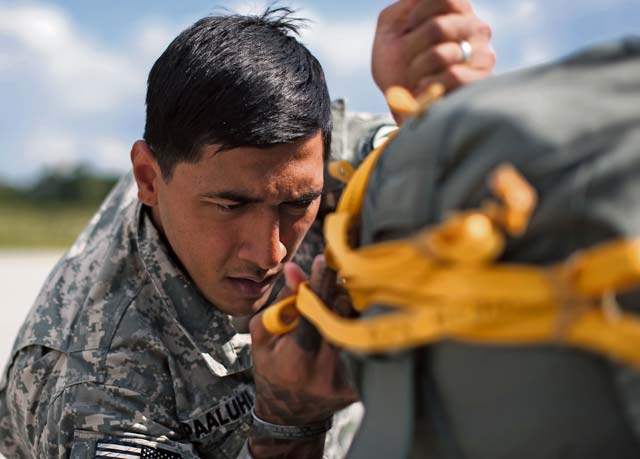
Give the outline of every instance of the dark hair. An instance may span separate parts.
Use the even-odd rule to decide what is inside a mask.
[[[177,36],[154,64],[149,74],[146,103],[147,109],[144,139],[153,151],[165,178],[170,178],[175,165],[180,162],[194,162],[200,159],[202,146],[217,143],[222,151],[244,146],[262,148],[302,140],[321,130],[326,155],[329,149],[331,137],[331,117],[330,100],[323,71],[317,59],[291,33],[297,34],[299,24],[305,20],[292,17],[292,9],[270,7],[260,16],[227,15],[204,17]]]

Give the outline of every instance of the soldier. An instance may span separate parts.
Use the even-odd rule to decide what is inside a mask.
[[[259,17],[236,15],[204,18],[180,34],[154,64],[149,76],[144,140],[136,141],[131,150],[133,173],[121,179],[77,241],[52,271],[20,331],[0,387],[0,452],[11,458],[165,457],[169,458],[320,457],[332,413],[354,398],[347,384],[334,385],[324,375],[338,370],[324,365],[336,356],[309,356],[288,337],[252,350],[262,364],[252,372],[250,336],[235,329],[230,317],[248,316],[275,296],[283,269],[290,279],[301,274],[290,261],[316,217],[323,188],[323,163],[331,147],[335,156],[359,157],[367,152],[389,118],[353,117],[336,104],[332,141],[331,107],[322,69],[311,53],[291,36],[297,26],[288,9],[274,9]],[[451,89],[489,74],[493,65],[489,28],[475,16],[468,2],[419,2],[404,0],[381,13],[374,48],[373,75],[382,90],[397,82],[418,92],[428,81],[439,80]],[[292,383],[279,388],[284,372]],[[317,253],[321,248],[311,248],[305,254]]]

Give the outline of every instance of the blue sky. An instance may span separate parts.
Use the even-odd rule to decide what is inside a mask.
[[[153,62],[178,32],[202,16],[227,9],[242,12],[260,12],[265,3],[251,0],[177,2],[173,1],[136,2],[121,0],[102,2],[73,1],[37,2],[0,0],[0,180],[26,185],[43,168],[65,168],[82,160],[101,171],[120,172],[127,170],[130,144],[141,136],[144,123],[144,97],[146,76]],[[592,43],[631,34],[640,34],[640,3],[636,0],[480,0],[473,2],[478,14],[492,25],[498,61],[497,73],[546,62]],[[369,54],[378,12],[391,2],[379,0],[338,1],[332,0],[291,0],[278,3],[293,6],[313,21],[301,38],[324,64],[332,97],[346,97],[352,110],[383,112],[387,108],[369,76]]]

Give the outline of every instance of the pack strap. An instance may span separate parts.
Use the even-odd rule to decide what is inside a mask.
[[[402,350],[446,339],[475,343],[512,345],[562,343],[592,351],[635,365],[640,365],[640,320],[633,315],[621,311],[615,302],[615,293],[640,284],[640,238],[608,242],[574,254],[563,262],[545,267],[527,264],[500,263],[496,261],[504,249],[506,233],[516,236],[524,231],[536,202],[536,192],[511,165],[501,165],[490,178],[490,186],[498,199],[484,204],[481,209],[459,212],[440,224],[424,229],[408,239],[380,243],[356,249],[350,246],[348,236],[351,225],[359,219],[368,180],[378,158],[382,155],[392,135],[385,144],[370,154],[352,176],[334,213],[327,216],[324,229],[327,265],[336,271],[341,285],[348,291],[355,309],[362,312],[375,305],[387,305],[392,311],[382,315],[349,319],[337,315],[314,294],[306,283],[301,286],[297,295],[268,308],[264,316],[265,327],[273,333],[286,333],[298,324],[282,319],[298,312],[314,324],[325,338],[336,345],[358,352],[376,352]]]

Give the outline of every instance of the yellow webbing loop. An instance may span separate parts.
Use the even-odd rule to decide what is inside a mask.
[[[263,315],[262,321],[266,329],[272,334],[278,335],[286,333],[296,328],[299,322],[299,317],[294,317],[297,313],[297,308],[296,304],[298,300],[296,295],[292,295],[266,309]]]
[[[404,88],[399,86],[391,86],[384,94],[390,109],[393,113],[418,117],[422,116],[430,108],[433,103],[441,98],[445,92],[445,86],[439,83],[435,83],[430,85],[421,93],[415,98],[411,92]]]
[[[353,351],[372,352],[397,350],[451,338],[466,342],[509,345],[561,342],[596,352],[636,365],[640,365],[640,319],[616,309],[613,293],[640,284],[640,239],[621,240],[605,243],[575,254],[564,262],[548,267],[520,264],[494,263],[495,259],[502,253],[504,242],[502,229],[516,236],[524,231],[535,202],[535,193],[521,176],[510,166],[501,166],[492,178],[492,188],[504,204],[487,203],[481,210],[458,213],[436,227],[428,228],[405,240],[384,242],[356,249],[350,246],[348,236],[353,220],[359,217],[369,176],[387,143],[366,158],[346,187],[335,213],[328,215],[325,222],[326,256],[328,265],[335,269],[342,285],[348,292],[356,310],[365,313],[374,305],[385,305],[391,312],[355,319],[342,318],[333,312],[304,283],[296,296],[270,307],[265,315],[265,325],[272,333],[282,333],[295,327],[276,323],[282,314],[290,315],[292,305],[315,326],[328,341]]]

